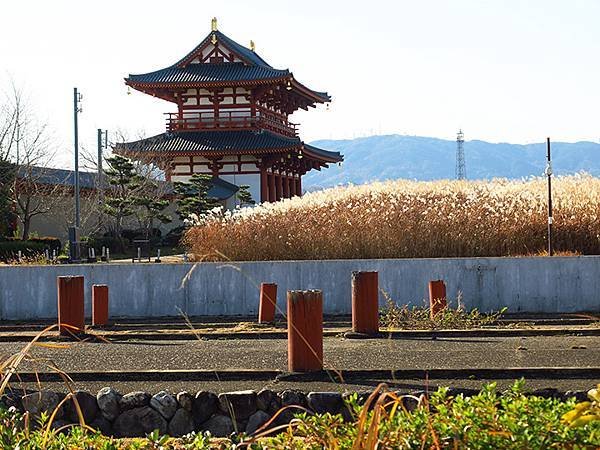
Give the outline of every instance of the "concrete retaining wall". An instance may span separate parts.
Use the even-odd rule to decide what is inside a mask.
[[[57,315],[56,277],[60,275],[84,275],[86,284],[86,312],[90,315],[91,284],[108,284],[110,288],[110,316],[115,317],[148,317],[177,316],[182,311],[191,316],[255,315],[258,307],[258,286],[263,280],[279,284],[278,305],[285,310],[285,292],[289,289],[322,289],[324,293],[324,313],[329,314],[351,314],[350,289],[351,272],[355,270],[375,270],[379,272],[380,286],[397,302],[419,304],[427,297],[428,280],[442,279],[446,281],[449,298],[456,299],[460,291],[466,307],[490,312],[507,306],[510,312],[530,312],[563,313],[582,311],[600,311],[600,257],[417,259],[304,261],[182,264],[114,264],[0,267],[0,320],[54,319]],[[381,295],[380,303],[386,303]]]

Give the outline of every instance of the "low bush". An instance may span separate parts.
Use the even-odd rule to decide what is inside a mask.
[[[236,435],[229,438],[215,439],[206,434],[190,434],[181,438],[162,437],[155,431],[145,438],[113,439],[75,425],[60,432],[53,429],[44,414],[36,425],[34,417],[21,415],[13,408],[0,408],[0,443],[2,448],[28,450],[43,448],[54,450],[69,448],[115,450],[152,449],[194,450],[211,449],[357,449],[512,449],[516,450],[575,449],[596,449],[600,444],[600,420],[598,390],[590,390],[590,401],[576,404],[574,397],[565,401],[554,398],[524,395],[522,380],[505,393],[498,393],[493,383],[484,387],[479,394],[469,397],[454,395],[445,387],[428,396],[397,395],[379,386],[361,406],[355,393],[350,396],[347,403],[352,412],[350,420],[346,420],[340,415],[322,414],[312,415],[300,414],[289,424],[274,430],[259,430],[255,436]]]
[[[25,241],[14,239],[8,239],[10,240],[0,241],[0,261],[6,261],[13,260],[17,258],[20,250],[22,257],[34,257],[43,253],[48,248],[45,243],[37,241],[30,241],[32,240]]]
[[[62,245],[60,239],[53,237],[31,237],[27,240],[30,242],[37,242],[42,243],[52,254],[52,251],[56,251],[57,255],[61,251]]]
[[[146,230],[140,228],[138,229],[124,229],[120,235],[125,239],[131,241],[135,239],[146,239]],[[162,234],[161,230],[157,228],[151,228],[149,235],[149,239],[160,238]]]
[[[172,247],[178,247],[180,244],[186,229],[183,225],[172,229],[162,238],[162,245]]]
[[[102,247],[108,248],[112,254],[117,253],[120,249],[120,244],[119,240],[115,237],[111,236],[90,236],[86,238],[86,245],[91,248],[94,248],[97,255],[101,255]]]

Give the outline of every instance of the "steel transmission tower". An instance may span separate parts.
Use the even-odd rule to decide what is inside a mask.
[[[461,180],[466,179],[465,155],[464,154],[464,135],[462,131],[463,130],[459,130],[457,137],[456,168],[456,179]]]

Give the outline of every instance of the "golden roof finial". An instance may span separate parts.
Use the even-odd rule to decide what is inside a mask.
[[[250,40],[250,47],[251,51],[253,51],[254,53],[255,49],[255,44],[253,40]]]
[[[216,31],[218,30],[217,23],[217,18],[215,17],[213,17],[211,21],[211,29],[212,31]]]

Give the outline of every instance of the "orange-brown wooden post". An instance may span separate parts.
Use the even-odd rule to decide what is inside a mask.
[[[308,291],[287,291],[288,340],[288,369],[292,372],[306,372],[323,370],[323,303],[322,290],[310,290]]]
[[[58,310],[58,319],[59,331],[61,335],[67,335],[80,334],[85,331],[84,304],[84,276],[57,276]]]
[[[260,290],[258,323],[267,323],[274,322],[275,316],[277,296],[277,284],[273,283],[261,283]]]
[[[433,319],[439,312],[445,309],[447,305],[446,292],[446,287],[443,280],[437,280],[435,281],[430,281],[429,284],[430,316]]]
[[[103,326],[108,324],[108,319],[109,315],[108,312],[109,290],[107,285],[92,285],[92,326]]]
[[[269,173],[268,176],[268,190],[269,196],[268,200],[269,202],[273,202],[277,201],[276,194],[276,189],[275,176],[273,173]]]
[[[379,304],[378,300],[379,296],[378,285],[378,272],[352,272],[352,331],[357,333],[372,334],[377,334],[379,331]]]

